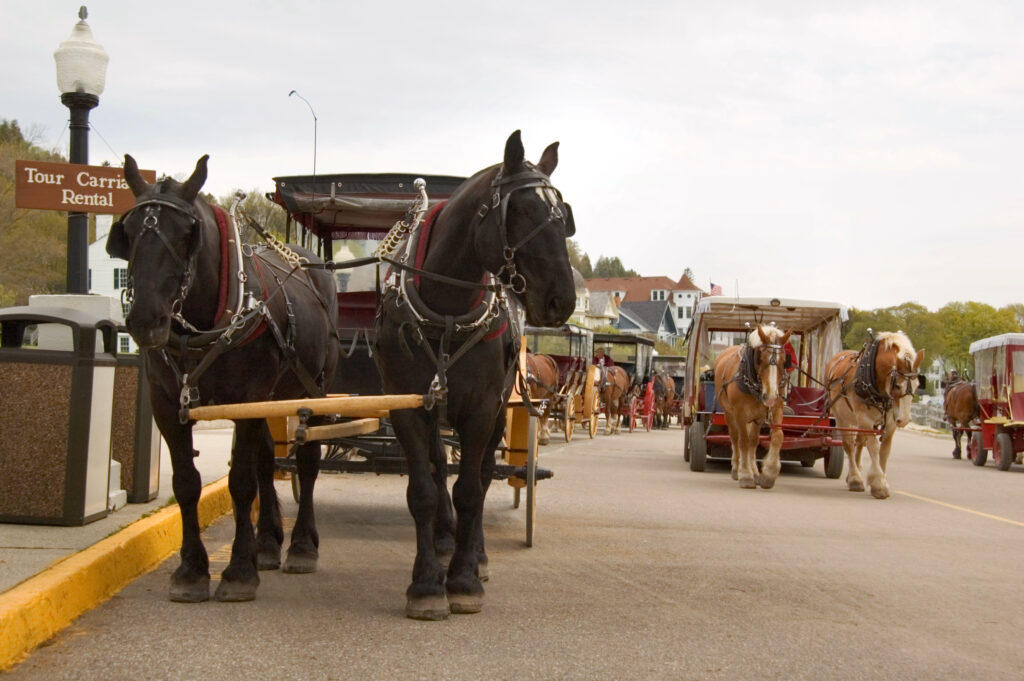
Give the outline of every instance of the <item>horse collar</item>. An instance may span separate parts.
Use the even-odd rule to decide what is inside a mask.
[[[892,401],[891,396],[882,393],[877,384],[877,376],[875,366],[878,350],[879,342],[876,338],[871,344],[862,350],[858,358],[854,384],[854,391],[863,401],[884,413],[890,409]]]
[[[747,344],[745,344],[741,353],[739,367],[737,373],[737,383],[742,392],[751,395],[760,395],[762,390],[762,383],[756,371],[756,361],[754,357],[756,351],[754,347]]]

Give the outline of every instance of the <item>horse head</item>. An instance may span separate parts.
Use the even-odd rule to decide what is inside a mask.
[[[565,322],[575,309],[575,288],[565,240],[576,232],[570,205],[563,202],[560,192],[550,183],[549,178],[558,163],[558,141],[547,147],[536,165],[527,161],[518,130],[507,139],[503,162],[492,175],[490,205],[483,216],[475,235],[475,247],[485,267],[509,285],[524,305],[528,323],[540,326],[556,326]]]
[[[918,370],[924,356],[924,350],[915,351],[911,341],[904,332],[882,332],[878,336],[878,349],[875,361],[876,384],[880,390],[897,405],[896,426],[901,428],[907,425],[911,419],[910,409],[913,395],[918,385]]]
[[[760,400],[769,409],[773,408],[782,398],[780,391],[780,383],[785,374],[780,368],[785,359],[783,349],[784,345],[790,339],[791,331],[783,331],[773,326],[764,326],[759,324],[756,330],[751,332],[748,336],[747,343],[753,350],[754,365],[752,368],[760,380],[761,390]]]
[[[143,179],[133,158],[126,154],[124,171],[126,181],[136,198],[136,205],[112,226],[106,245],[107,254],[128,261],[129,285],[131,308],[126,319],[128,330],[141,348],[150,349],[162,347],[169,339],[172,319],[179,314],[195,275],[198,255],[202,248],[202,226],[197,198],[207,176],[207,155],[200,158],[191,176],[183,183],[167,178],[152,186]]]

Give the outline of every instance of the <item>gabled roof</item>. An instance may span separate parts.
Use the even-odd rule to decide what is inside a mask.
[[[666,276],[657,276],[645,277],[637,276],[632,277],[592,278],[587,280],[587,287],[592,291],[625,291],[624,301],[640,302],[650,300],[650,291],[655,290],[677,291],[682,290],[702,291],[684,276],[677,282]]]
[[[589,307],[588,314],[595,316],[606,316],[613,317],[617,316],[617,311],[613,297],[610,291],[597,291],[591,293],[589,299]]]
[[[668,312],[669,301],[626,301],[620,305],[620,314],[624,314],[629,318],[640,323],[647,332],[656,333],[665,319],[671,320],[671,316]],[[672,320],[672,327],[666,330],[672,333],[676,333],[676,329]]]

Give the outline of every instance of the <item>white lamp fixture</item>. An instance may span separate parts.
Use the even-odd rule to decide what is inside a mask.
[[[86,21],[87,11],[86,6],[81,6],[79,12],[80,21],[75,25],[69,38],[61,43],[54,53],[57,76],[57,84],[61,93],[84,93],[98,97],[104,91],[106,70],[109,58],[101,45],[96,42]]]

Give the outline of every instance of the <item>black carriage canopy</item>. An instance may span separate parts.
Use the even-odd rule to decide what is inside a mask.
[[[402,219],[418,195],[413,182],[418,178],[424,179],[431,207],[448,198],[466,178],[453,176],[400,173],[362,173],[279,177],[274,178],[276,188],[273,200],[284,208],[292,218],[321,239],[382,239],[396,221]]]

